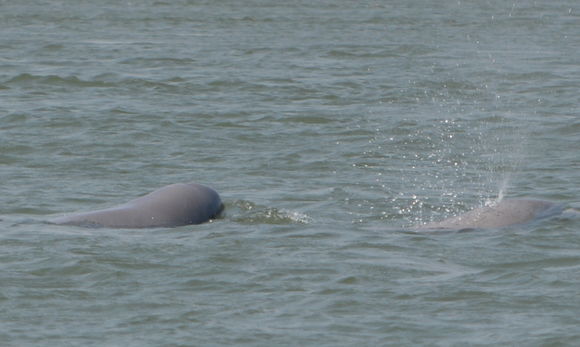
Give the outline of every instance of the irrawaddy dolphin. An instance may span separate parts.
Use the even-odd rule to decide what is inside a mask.
[[[217,192],[211,188],[200,184],[192,183],[178,183],[163,187],[143,196],[120,205],[105,209],[67,215],[51,220],[50,223],[93,227],[126,228],[169,227],[203,223],[219,216],[224,206]]]
[[[428,223],[416,226],[413,230],[451,230],[474,229],[485,229],[500,228],[518,224],[523,224],[533,220],[553,216],[561,213],[565,210],[563,205],[543,200],[525,199],[506,199],[492,203],[489,205],[473,209],[463,214],[456,216],[437,222]]]

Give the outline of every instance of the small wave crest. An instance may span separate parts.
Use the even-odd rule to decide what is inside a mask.
[[[54,75],[35,75],[27,73],[22,73],[3,82],[2,84],[6,86],[19,86],[36,85],[59,86],[84,87],[108,87],[111,85],[105,81],[95,80],[84,80],[74,76],[68,76],[66,77]]]
[[[238,200],[226,208],[226,219],[228,217],[236,222],[243,224],[277,224],[281,225],[290,224],[307,224],[311,222],[311,217],[301,212],[287,210],[264,206],[260,206],[252,202],[244,200]]]

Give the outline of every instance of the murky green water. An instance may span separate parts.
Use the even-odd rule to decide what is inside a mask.
[[[411,233],[406,226],[458,213],[498,196],[542,198],[580,208],[580,97],[580,7],[568,1],[289,1],[0,1],[0,339],[2,346],[202,346],[215,345],[282,346],[477,345],[574,346],[580,338],[580,218],[563,216],[498,230],[443,233]],[[218,189],[228,209],[224,218],[208,224],[167,229],[126,230],[88,229],[44,224],[51,215],[115,205],[170,183],[195,180]]]

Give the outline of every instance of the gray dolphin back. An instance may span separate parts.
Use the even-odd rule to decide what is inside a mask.
[[[548,201],[529,199],[505,199],[491,205],[473,209],[463,214],[437,222],[429,223],[417,226],[415,230],[453,230],[470,229],[493,228],[500,228],[512,225],[521,224],[528,222],[535,219],[543,218],[558,214],[563,211],[563,206]]]
[[[192,183],[178,183],[163,187],[148,194],[130,201],[124,204],[105,209],[69,215],[52,220],[51,223],[96,227],[125,228],[168,227],[203,223],[219,216],[223,209],[223,204],[217,192],[211,188],[200,184]]]

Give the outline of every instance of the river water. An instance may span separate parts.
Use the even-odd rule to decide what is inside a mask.
[[[580,339],[580,218],[565,215],[502,229],[453,232],[410,232],[409,226],[451,216],[500,196],[541,198],[578,208],[580,199],[580,8],[574,1],[457,1],[348,1],[199,0],[79,1],[0,1],[0,336],[1,346],[307,346],[496,345],[557,346],[576,345]],[[226,205],[225,217],[208,224],[165,229],[114,230],[56,226],[44,222],[52,216],[115,205],[171,183],[193,181],[210,185],[220,193]]]

